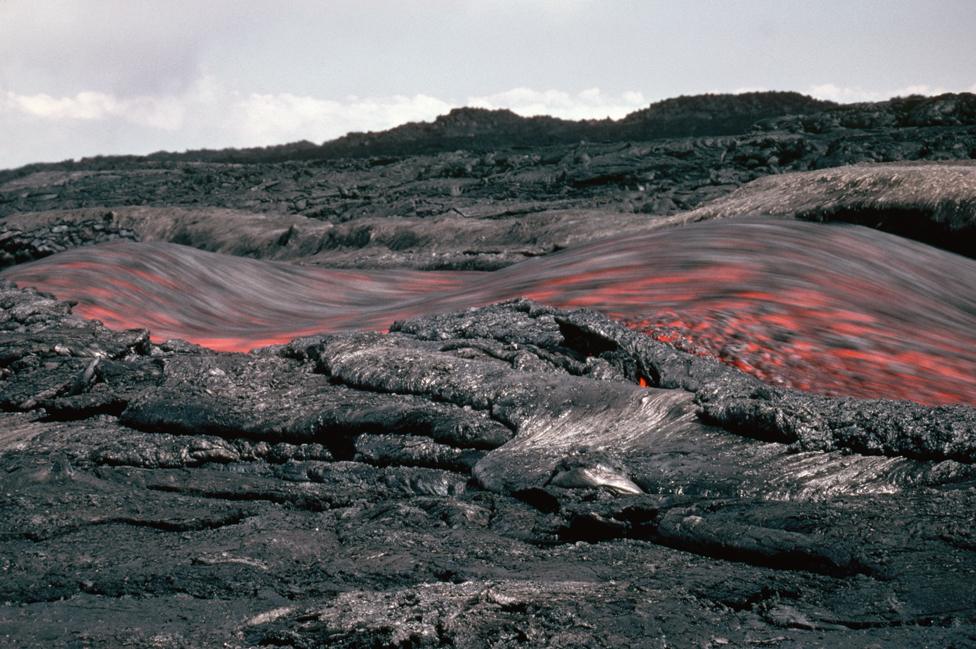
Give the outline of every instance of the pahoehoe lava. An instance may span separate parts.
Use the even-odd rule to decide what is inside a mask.
[[[0,618],[0,646],[392,648],[562,647],[976,647],[976,338],[976,165],[976,96],[963,94],[837,107],[787,92],[665,101],[624,120],[580,123],[473,109],[457,110],[437,121],[315,145],[93,159],[0,171]]]
[[[976,388],[976,262],[925,245],[864,228],[767,221],[705,222],[671,230],[609,239],[489,272],[356,271],[314,268],[209,253],[174,244],[122,242],[78,249],[5,270],[4,277],[78,303],[76,312],[116,328],[149,328],[157,342],[177,337],[218,350],[242,351],[315,333],[386,329],[397,320],[522,297],[555,306],[592,308],[686,351],[712,356],[775,384],[828,394],[909,399],[924,403],[973,403]]]

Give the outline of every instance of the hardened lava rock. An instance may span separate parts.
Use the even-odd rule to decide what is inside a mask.
[[[150,644],[161,646],[266,645],[299,647],[660,646],[674,642],[694,646],[965,646],[976,640],[974,500],[974,410],[968,406],[926,407],[904,402],[834,399],[772,388],[726,365],[676,350],[591,312],[559,310],[524,301],[398,322],[390,333],[316,335],[248,353],[218,353],[177,341],[152,345],[144,331],[115,332],[76,317],[50,297],[6,284],[0,293],[5,317],[0,334],[0,522],[3,574],[0,637],[20,646]]]

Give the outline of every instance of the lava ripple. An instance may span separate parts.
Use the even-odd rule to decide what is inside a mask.
[[[178,337],[221,351],[244,351],[314,333],[387,329],[395,320],[523,297],[561,308],[582,307],[598,310],[658,340],[704,356],[712,356],[771,383],[825,394],[913,400],[925,404],[976,403],[976,261],[909,240],[858,226],[828,225],[781,220],[711,221],[670,230],[607,239],[491,272],[450,272],[341,270],[264,261],[217,254],[174,244],[119,242],[75,249],[6,270],[2,277],[77,302],[76,313],[115,328],[148,327],[157,341]]]

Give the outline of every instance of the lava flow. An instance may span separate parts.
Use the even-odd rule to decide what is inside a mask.
[[[393,321],[417,315],[456,310],[522,296],[558,307],[592,308],[662,341],[693,353],[716,357],[768,382],[826,394],[903,399],[932,404],[976,402],[976,261],[915,242],[857,226],[833,226],[787,221],[712,222],[598,242],[491,272],[353,271],[308,267],[227,256],[164,243],[116,243],[76,249],[4,271],[3,277],[78,302],[75,312],[115,328],[149,327],[155,340],[182,338],[218,350],[242,351],[318,332],[386,330]]]

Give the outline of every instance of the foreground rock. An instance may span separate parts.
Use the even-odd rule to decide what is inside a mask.
[[[976,555],[971,519],[976,481],[976,411],[967,407],[926,408],[903,402],[837,400],[770,388],[731,368],[677,351],[589,312],[566,312],[522,302],[400,322],[389,335],[357,334],[312,337],[249,354],[218,354],[180,342],[152,345],[144,331],[112,332],[71,315],[65,304],[7,285],[2,292],[0,414],[0,534],[4,572],[0,635],[17,646],[154,644],[158,646],[591,646],[743,646],[966,645],[976,640],[976,602],[971,587]]]

